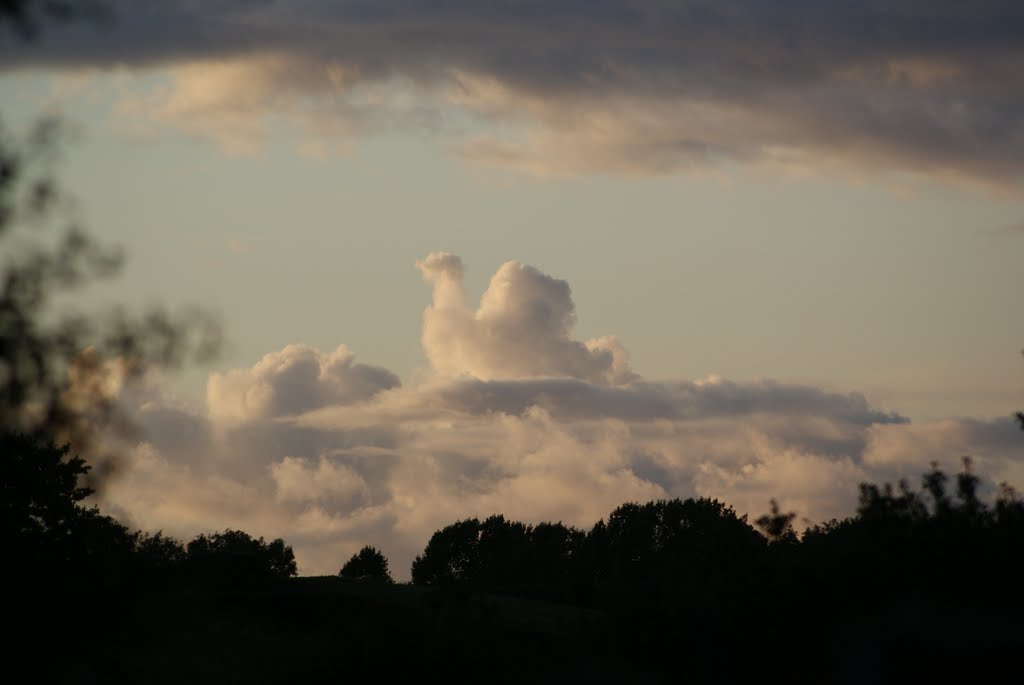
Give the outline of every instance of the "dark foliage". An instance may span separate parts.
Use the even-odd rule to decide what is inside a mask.
[[[797,535],[792,525],[792,521],[797,517],[795,512],[782,513],[776,500],[772,498],[770,502],[771,512],[758,518],[755,523],[771,544],[791,544],[797,540]]]
[[[423,554],[416,557],[412,566],[413,584],[446,586],[454,583],[469,584],[500,592],[514,587],[517,593],[549,597],[562,596],[572,588],[578,567],[577,558],[580,553],[585,536],[582,532],[559,523],[544,523],[534,526],[507,520],[502,515],[494,515],[482,521],[472,518],[451,524],[432,536]]]
[[[0,529],[5,540],[21,540],[28,546],[41,545],[44,539],[67,537],[67,532],[80,513],[79,502],[92,493],[92,489],[80,486],[79,479],[90,469],[81,458],[68,456],[70,450],[68,446],[60,447],[23,434],[3,433],[0,437],[0,480],[0,517]]]
[[[199,580],[232,583],[262,579],[285,578],[296,575],[297,571],[293,550],[279,538],[268,543],[262,538],[255,539],[243,531],[226,529],[224,532],[198,536],[186,545],[186,564],[191,577]]]
[[[137,588],[145,592],[160,592],[172,587],[179,587],[187,580],[186,569],[187,554],[184,545],[173,537],[166,536],[161,531],[152,534],[141,532],[136,533],[131,565],[132,578]]]
[[[4,574],[17,576],[28,591],[56,596],[116,585],[157,562],[157,547],[170,554],[166,538],[139,535],[84,503],[116,465],[115,455],[102,451],[98,435],[130,428],[107,389],[110,373],[129,381],[153,366],[174,366],[193,360],[210,359],[218,347],[219,333],[210,316],[195,309],[176,316],[158,308],[134,315],[119,309],[95,312],[75,311],[75,295],[82,287],[116,274],[122,262],[119,250],[97,242],[72,218],[69,201],[54,176],[65,137],[61,124],[45,118],[23,137],[12,136],[0,125],[0,383],[0,524],[7,557],[15,561],[4,565]],[[87,0],[0,0],[0,29],[11,26],[27,36],[46,23],[87,18],[98,4]],[[76,583],[56,582],[55,578],[74,578]],[[157,565],[169,568],[166,558]]]
[[[71,455],[70,448],[40,438],[16,433],[0,433],[0,539],[5,540],[5,555],[13,562],[3,566],[6,579],[53,593],[74,592],[87,585],[112,588],[121,583],[143,588],[147,583],[176,584],[198,581],[227,581],[289,577],[297,574],[293,550],[278,538],[268,543],[238,530],[197,537],[185,547],[180,542],[159,532],[152,534],[134,532],[96,509],[83,506],[81,502],[93,492],[80,484],[90,467],[79,457]],[[76,584],[68,586],[62,579],[75,578]]]
[[[599,582],[631,583],[659,578],[675,582],[697,582],[706,577],[729,572],[732,568],[741,566],[761,551],[764,541],[750,526],[744,517],[737,517],[733,509],[715,499],[662,500],[641,505],[630,503],[620,506],[610,514],[607,523],[598,522],[587,538],[593,573]]]
[[[210,359],[219,346],[219,331],[210,316],[196,309],[175,315],[159,308],[133,316],[122,310],[67,313],[76,290],[117,273],[122,261],[118,250],[95,242],[68,214],[68,201],[53,176],[63,139],[61,126],[53,120],[42,120],[22,141],[9,136],[0,125],[0,249],[4,261],[0,268],[0,431],[26,435],[67,445],[94,466],[90,478],[102,477],[113,463],[110,456],[97,451],[95,436],[101,431],[128,427],[105,388],[108,375],[115,372],[127,379],[135,378],[152,366],[176,366],[189,361]],[[62,297],[62,313],[53,310],[55,298]]]
[[[97,312],[75,311],[75,295],[86,285],[115,274],[122,263],[119,251],[94,241],[71,217],[70,204],[53,175],[65,139],[60,124],[47,118],[22,138],[12,136],[0,125],[0,467],[0,533],[4,561],[0,570],[6,593],[5,672],[28,674],[34,680],[79,682],[83,679],[66,668],[69,663],[87,663],[126,610],[171,587],[182,587],[189,577],[183,545],[161,534],[147,535],[132,530],[86,503],[113,468],[116,459],[99,449],[101,433],[130,429],[106,388],[110,372],[130,381],[152,366],[171,366],[209,358],[216,352],[220,335],[210,316],[196,309],[175,315],[159,308],[133,315],[119,308]],[[27,37],[48,21],[83,19],[90,2],[0,1],[0,31],[10,27]],[[277,575],[295,571],[291,550],[276,541],[267,546]]]
[[[135,544],[135,535],[114,520],[80,504],[93,491],[79,482],[90,469],[80,457],[70,456],[70,449],[39,437],[9,432],[0,432],[0,539],[4,540],[5,555],[11,562],[4,565],[3,576],[13,582],[19,582],[27,588],[51,586],[54,578],[73,576],[81,583],[112,583],[125,572]],[[63,587],[50,587],[49,592],[63,593]]]
[[[383,553],[371,546],[365,546],[348,560],[340,570],[338,575],[343,579],[364,582],[373,582],[394,583],[393,579],[388,568],[388,562]]]
[[[411,570],[412,579],[415,584],[442,585],[457,581],[474,579],[479,565],[479,549],[480,521],[474,518],[454,523],[433,534],[423,554],[414,559]]]
[[[862,484],[859,509],[855,517],[814,526],[799,537],[792,525],[797,514],[783,511],[773,499],[770,512],[756,520],[763,536],[727,506],[715,500],[693,499],[623,504],[585,534],[554,523],[533,527],[497,516],[459,521],[436,532],[413,566],[413,583],[461,589],[454,597],[474,597],[496,592],[526,598],[555,599],[599,612],[609,619],[602,630],[613,652],[627,662],[654,669],[653,681],[741,682],[779,678],[797,682],[857,681],[898,682],[912,677],[968,679],[1004,673],[1024,625],[1019,617],[1024,603],[1015,589],[1024,560],[1024,504],[1006,484],[990,506],[979,495],[981,483],[968,458],[954,480],[936,467],[923,475],[920,487]],[[803,648],[799,666],[792,660],[792,645],[797,635]],[[947,665],[939,666],[936,644],[949,646]],[[772,626],[755,636],[748,631],[759,624]]]

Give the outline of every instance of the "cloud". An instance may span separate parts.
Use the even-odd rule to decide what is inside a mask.
[[[576,378],[602,384],[621,384],[633,379],[623,347],[613,336],[581,342],[571,339],[571,330],[575,323],[575,309],[568,283],[548,276],[529,266],[513,261],[504,263],[493,276],[475,312],[468,308],[461,280],[463,271],[459,257],[445,253],[435,253],[416,263],[425,279],[434,286],[433,304],[424,313],[422,343],[428,358],[436,371],[454,375],[464,374],[483,379],[495,379],[543,376]]]
[[[270,116],[293,121],[312,137],[333,142],[396,126],[427,127],[467,159],[545,174],[602,171],[643,174],[706,170],[738,163],[777,170],[833,169],[846,174],[899,172],[1018,188],[1024,169],[1024,94],[1015,86],[1024,63],[1024,8],[1015,0],[964,3],[957,0],[837,3],[798,0],[769,4],[757,0],[658,2],[639,0],[531,0],[516,3],[432,2],[428,0],[259,2],[245,0],[137,2],[114,2],[114,21],[104,27],[72,26],[49,31],[39,44],[0,46],[0,64],[7,68],[48,67],[69,70],[118,66],[165,70],[171,80],[147,95],[128,99],[132,108],[244,152],[259,144]]]
[[[189,410],[163,398],[158,385],[120,387],[120,397],[142,428],[118,475],[102,493],[102,506],[137,526],[187,538],[199,532],[234,527],[267,537],[283,537],[295,547],[302,574],[335,573],[345,559],[367,543],[383,549],[400,578],[435,530],[457,519],[499,513],[525,521],[559,520],[586,528],[625,501],[694,496],[718,497],[753,518],[765,512],[772,497],[807,521],[818,522],[854,512],[859,483],[916,479],[936,461],[949,472],[958,468],[961,455],[971,454],[989,492],[1001,480],[1024,485],[1020,431],[1012,421],[960,419],[911,424],[902,416],[873,408],[862,395],[771,381],[739,383],[716,377],[696,381],[640,379],[588,344],[572,340],[573,308],[568,284],[513,261],[500,266],[475,310],[468,307],[461,259],[437,252],[418,264],[435,292],[423,320],[423,345],[431,366],[418,385],[404,386],[387,370],[357,363],[344,346],[329,354],[297,344],[265,356],[251,367],[211,375],[206,410]]]
[[[382,367],[354,363],[354,355],[343,345],[328,355],[305,345],[290,345],[278,352],[267,354],[252,369],[237,369],[223,373],[213,373],[208,381],[207,396],[210,413],[214,418],[247,419],[268,418],[294,414],[332,404],[348,404],[365,400],[377,393],[400,386],[399,378]]]
[[[1024,235],[1024,221],[1006,225],[996,228],[994,232],[1008,236],[1020,236]]]
[[[283,501],[306,502],[316,502],[326,500],[342,501],[341,506],[351,509],[358,508],[358,504],[354,505],[346,504],[349,500],[364,501],[368,495],[368,488],[363,479],[352,469],[344,464],[336,464],[322,457],[314,465],[308,460],[292,457],[286,457],[271,466],[271,477],[275,481],[277,497]]]
[[[694,382],[676,381],[648,382],[636,381],[624,387],[613,387],[571,378],[541,379],[522,379],[502,381],[456,381],[445,386],[439,392],[443,405],[468,414],[499,413],[521,415],[533,407],[542,407],[555,417],[570,419],[593,419],[612,418],[629,421],[674,420],[696,420],[720,417],[766,415],[792,416],[804,412],[812,412],[834,420],[861,426],[908,422],[903,416],[871,409],[865,398],[857,392],[844,395],[825,392],[817,388],[766,381],[739,384],[715,377]]]

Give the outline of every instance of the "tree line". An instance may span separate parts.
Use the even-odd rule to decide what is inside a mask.
[[[7,570],[26,584],[50,583],[54,578],[75,578],[80,582],[104,586],[161,582],[171,579],[226,582],[295,576],[298,570],[292,548],[279,538],[268,542],[236,529],[197,536],[186,544],[164,534],[132,530],[95,508],[81,505],[94,489],[81,483],[92,468],[80,457],[72,455],[68,445],[59,446],[36,436],[7,432],[0,434],[3,482],[0,516],[0,537],[4,540],[8,560]]]
[[[670,673],[689,674],[693,679],[744,682],[773,673],[796,682],[822,682],[838,675],[855,679],[859,668],[877,682],[926,679],[950,682],[1009,673],[1024,629],[1024,598],[1018,589],[1024,563],[1024,503],[1013,488],[1004,484],[990,503],[979,497],[980,480],[967,457],[955,478],[933,465],[916,488],[905,480],[893,485],[861,484],[856,514],[812,526],[799,535],[793,526],[796,513],[782,511],[774,501],[770,512],[751,523],[723,502],[705,497],[622,504],[586,531],[559,523],[524,524],[497,516],[459,520],[436,531],[412,565],[412,582],[462,598],[490,594],[559,602],[610,617],[601,631],[611,650]]]
[[[671,499],[621,505],[586,531],[557,521],[531,524],[506,519],[503,515],[459,520],[433,532],[423,552],[411,564],[412,584],[442,587],[460,585],[526,596],[582,601],[628,586],[670,584],[676,593],[682,588],[705,590],[710,584],[751,583],[779,565],[806,583],[816,576],[847,579],[882,574],[891,589],[906,583],[934,582],[935,589],[951,589],[942,582],[971,576],[970,568],[986,568],[991,580],[1008,578],[1024,550],[1024,503],[1012,487],[1003,483],[991,505],[979,498],[980,478],[973,473],[971,459],[964,458],[962,471],[953,479],[936,466],[922,476],[918,489],[905,480],[894,485],[861,484],[856,515],[811,526],[800,536],[793,527],[796,512],[782,512],[773,499],[770,512],[751,523],[727,504],[711,498]],[[365,547],[344,565],[338,575],[349,580],[393,582],[386,557],[376,547]]]

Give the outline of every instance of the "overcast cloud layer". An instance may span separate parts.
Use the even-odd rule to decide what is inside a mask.
[[[365,543],[383,549],[399,577],[408,577],[409,564],[434,531],[453,520],[496,513],[531,522],[556,520],[587,527],[623,502],[690,496],[716,497],[755,517],[766,511],[773,496],[806,521],[818,522],[854,512],[858,483],[918,479],[933,460],[955,471],[962,455],[972,455],[989,491],[1001,480],[1024,486],[1023,436],[1012,421],[949,420],[913,425],[901,416],[872,408],[863,396],[771,381],[737,383],[714,377],[697,381],[644,381],[629,370],[622,345],[612,337],[583,342],[573,338],[574,305],[568,284],[515,261],[500,266],[476,307],[463,289],[461,260],[452,254],[436,253],[417,263],[435,294],[424,315],[422,344],[431,365],[418,385],[404,386],[388,370],[358,362],[344,345],[331,353],[296,344],[268,354],[249,368],[212,374],[207,385],[207,407],[201,411],[168,403],[156,381],[119,392],[140,427],[140,442],[127,445],[123,471],[103,491],[102,507],[136,526],[188,538],[198,533],[232,527],[268,537],[282,536],[295,547],[302,574],[333,573]]]
[[[40,43],[2,42],[0,64],[8,70],[26,67],[163,69],[170,80],[155,89],[127,94],[118,110],[129,119],[176,126],[241,153],[258,148],[272,121],[290,121],[306,133],[311,149],[343,147],[351,137],[397,127],[434,132],[466,159],[539,173],[600,171],[643,174],[712,169],[732,161],[777,170],[833,169],[842,174],[899,172],[1020,189],[1024,165],[1024,7],[1018,0],[863,0],[855,3],[830,0],[606,0],[436,1],[430,0],[217,0],[115,0],[111,24],[49,30]]]

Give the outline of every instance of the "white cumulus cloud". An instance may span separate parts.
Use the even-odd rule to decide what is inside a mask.
[[[424,314],[422,342],[427,357],[437,371],[453,375],[465,375],[487,380],[532,377],[569,377],[600,384],[617,385],[633,380],[624,348],[614,336],[584,341],[572,339],[572,329],[576,322],[574,305],[569,284],[519,262],[506,262],[494,274],[475,311],[469,307],[462,283],[463,267],[458,257],[447,253],[435,253],[416,263],[423,275],[434,287],[433,303]]]
[[[354,363],[354,356],[344,344],[331,353],[325,354],[309,346],[296,344],[266,355],[254,367],[212,374],[207,384],[207,399],[211,415],[218,418],[248,419],[265,418],[294,414],[332,404],[349,404],[368,399],[378,392],[400,386],[399,378],[384,368]]]

